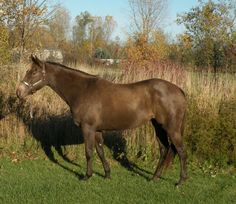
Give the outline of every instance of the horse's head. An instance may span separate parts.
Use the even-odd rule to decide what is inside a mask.
[[[34,93],[41,88],[46,85],[46,81],[45,76],[46,75],[45,68],[45,63],[41,61],[35,56],[31,55],[32,64],[31,65],[30,69],[28,70],[27,71],[23,79],[19,85],[16,91],[17,96],[22,99],[26,97],[26,96]]]

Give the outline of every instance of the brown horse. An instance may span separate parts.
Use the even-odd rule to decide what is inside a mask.
[[[76,125],[81,126],[83,132],[85,144],[85,150],[87,162],[87,170],[85,180],[91,177],[93,172],[92,167],[92,158],[94,146],[102,162],[105,172],[105,178],[110,178],[110,167],[104,156],[102,131],[109,130],[121,130],[138,127],[148,121],[151,121],[156,131],[156,137],[160,147],[160,157],[153,179],[156,180],[160,179],[163,168],[173,159],[175,153],[179,155],[181,169],[180,178],[178,185],[182,184],[187,179],[186,155],[182,137],[184,125],[184,117],[186,110],[186,101],[184,93],[180,88],[173,84],[164,80],[158,79],[152,79],[129,84],[115,84],[99,77],[95,76],[52,62],[42,62],[37,57],[31,56],[32,62],[31,68],[27,71],[23,80],[20,84],[16,92],[19,98],[23,98],[30,94],[32,94],[46,85],[53,89],[69,106],[72,114],[73,119]]]

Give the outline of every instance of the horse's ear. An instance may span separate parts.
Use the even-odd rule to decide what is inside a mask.
[[[35,56],[32,54],[31,53],[31,58],[32,62],[40,66],[42,66],[43,63],[42,62],[35,54]]]
[[[33,54],[32,55],[31,53],[30,58],[33,63],[35,60],[35,58]]]

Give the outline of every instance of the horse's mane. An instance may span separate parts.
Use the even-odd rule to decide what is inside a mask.
[[[87,73],[80,70],[74,69],[70,67],[64,65],[56,62],[46,61],[46,63],[53,65],[60,68],[65,69],[69,71],[71,71],[77,73],[81,75],[81,74],[86,77],[88,77],[97,78],[98,76]]]

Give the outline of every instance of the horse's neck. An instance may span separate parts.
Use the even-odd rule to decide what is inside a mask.
[[[81,90],[85,90],[84,89],[87,85],[89,78],[83,77],[83,75],[78,73],[73,73],[73,71],[61,68],[57,68],[51,67],[50,70],[49,75],[48,86],[52,88],[67,104],[71,107],[75,101],[76,100],[80,97]]]

